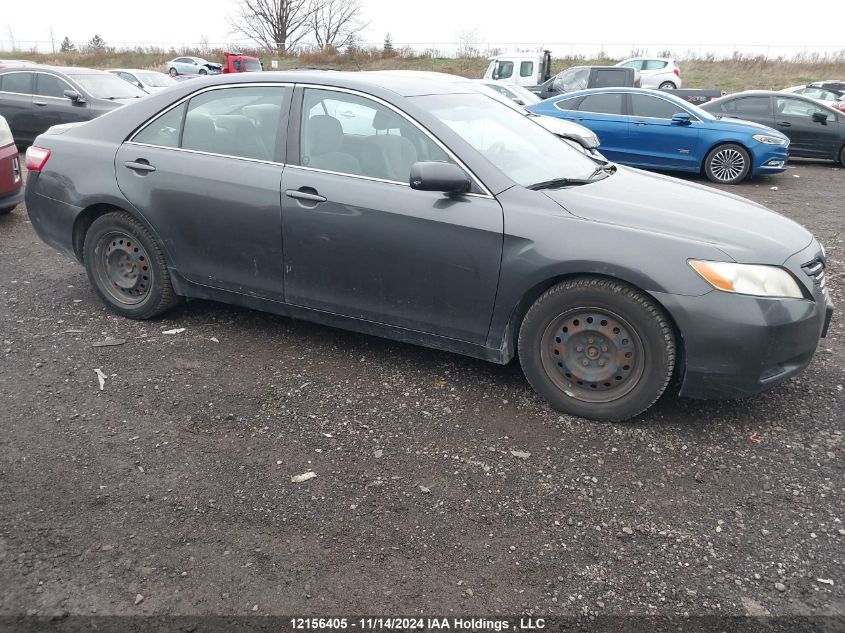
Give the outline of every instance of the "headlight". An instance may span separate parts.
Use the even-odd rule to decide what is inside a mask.
[[[756,134],[751,137],[755,140],[761,143],[775,145],[784,145],[788,143],[788,140],[783,138],[765,135],[763,134]]]
[[[696,272],[716,289],[727,292],[766,297],[804,298],[803,293],[795,280],[785,269],[775,266],[743,264],[710,261],[690,260],[689,264]]]

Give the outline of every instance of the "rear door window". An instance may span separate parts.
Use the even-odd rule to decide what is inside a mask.
[[[722,104],[722,109],[724,112],[738,115],[759,116],[767,116],[771,114],[771,99],[767,96],[758,96],[754,97],[744,97],[728,101]]]
[[[14,72],[0,75],[0,91],[28,95],[32,94],[33,73],[29,72]]]
[[[586,112],[615,115],[623,115],[623,99],[624,95],[621,93],[605,93],[603,94],[593,94],[585,96],[579,107],[579,111]]]
[[[644,61],[642,70],[657,70],[665,68],[667,65],[667,61],[657,60],[647,60]]]
[[[274,161],[284,141],[280,137],[280,121],[291,90],[287,87],[262,87],[219,88],[205,92],[191,99],[187,110],[182,137],[182,148],[229,156]]]

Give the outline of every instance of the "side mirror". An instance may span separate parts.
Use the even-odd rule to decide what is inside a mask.
[[[820,123],[826,126],[828,118],[827,114],[820,112],[812,112],[812,118],[813,122]]]
[[[144,85],[139,81],[138,81],[134,84],[140,89],[144,89]]]
[[[675,124],[684,125],[688,125],[692,122],[689,114],[685,112],[677,112],[672,117],[672,122]]]
[[[467,174],[459,167],[452,163],[428,161],[413,163],[410,172],[410,185],[412,189],[424,191],[435,191],[450,194],[461,194],[469,192],[471,188],[471,182]]]
[[[85,99],[75,90],[69,89],[63,91],[64,96],[76,103],[85,103]]]
[[[514,101],[517,105],[524,106],[525,106],[525,104],[523,100],[517,97],[512,97],[512,101]]]

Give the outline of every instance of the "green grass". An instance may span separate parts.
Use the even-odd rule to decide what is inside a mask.
[[[845,78],[845,51],[827,58],[809,55],[789,60],[737,55],[723,61],[708,57],[678,61],[685,88],[719,88],[730,92],[748,89],[778,89],[815,80]],[[345,53],[327,52],[306,53],[296,56],[276,57],[264,50],[243,52],[260,57],[266,70],[271,68],[271,59],[277,59],[279,70],[301,67],[331,68],[341,70],[374,70],[397,69],[437,71],[473,78],[481,77],[489,62],[484,58],[445,58],[424,56],[401,50],[388,56],[379,50],[359,50]],[[51,54],[24,52],[0,52],[0,59],[28,59],[45,64],[89,67],[102,69],[119,67],[164,69],[165,62],[177,56],[195,55],[221,61],[223,51],[173,50],[149,48],[120,51],[106,49]],[[576,64],[613,64],[615,59],[557,58],[553,64],[553,73]]]

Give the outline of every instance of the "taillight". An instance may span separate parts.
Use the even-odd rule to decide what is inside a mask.
[[[676,66],[673,71],[676,76],[680,76],[679,70]]]
[[[43,168],[51,155],[51,151],[48,149],[35,146],[30,146],[27,150],[25,163],[27,171],[40,172]]]

